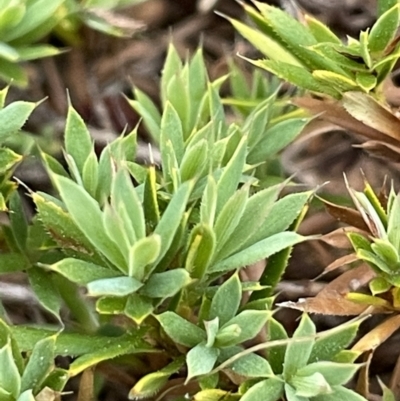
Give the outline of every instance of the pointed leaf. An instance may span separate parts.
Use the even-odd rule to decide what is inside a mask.
[[[238,275],[234,274],[226,281],[219,287],[212,300],[209,315],[209,319],[214,319],[212,318],[218,317],[220,322],[220,326],[223,326],[235,316],[238,310],[242,296],[242,290],[240,281]]]
[[[186,361],[188,368],[188,372],[186,382],[189,381],[193,377],[209,373],[213,368],[217,359],[219,354],[219,350],[215,348],[211,348],[207,347],[204,343],[200,343],[193,348],[189,351],[186,357]]]
[[[204,330],[184,319],[175,313],[168,311],[156,316],[162,327],[169,337],[174,341],[179,344],[189,347],[193,347],[206,339],[206,334]]]

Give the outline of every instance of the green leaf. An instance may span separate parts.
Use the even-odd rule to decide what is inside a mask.
[[[377,0],[378,9],[377,14],[379,17],[387,11],[391,9],[393,7],[398,3],[398,0]]]
[[[174,235],[177,230],[185,212],[190,193],[193,187],[193,183],[190,181],[182,184],[178,189],[172,198],[162,216],[154,232],[154,233],[159,235],[161,239],[161,248],[158,261],[166,254],[173,240]]]
[[[275,346],[266,350],[266,355],[268,360],[271,365],[274,372],[278,374],[282,373],[283,369],[286,350],[286,345],[282,345],[278,346]],[[266,327],[267,341],[284,340],[288,338],[286,331],[282,324],[276,320],[270,315],[267,321]]]
[[[295,388],[295,395],[298,397],[305,397],[308,401],[309,397],[314,397],[318,395],[323,394],[331,393],[332,391],[330,386],[323,375],[319,372],[315,372],[309,375],[298,376],[297,374],[290,380],[290,384]]]
[[[263,60],[253,61],[248,59],[246,60],[257,66],[270,72],[278,77],[299,87],[317,93],[324,93],[336,98],[340,98],[340,93],[334,88],[319,81],[308,71],[303,67],[281,62],[277,62],[273,60]]]
[[[226,281],[219,287],[212,300],[209,315],[210,320],[218,316],[221,327],[228,322],[235,316],[238,310],[242,296],[242,291],[241,284],[239,279],[238,274],[234,274]]]
[[[215,260],[220,260],[219,252],[224,251],[225,244],[229,244],[229,240],[231,236],[235,231],[245,210],[249,192],[249,186],[244,186],[243,188],[235,192],[225,204],[220,212],[216,221],[214,229],[216,237],[216,241]]]
[[[266,221],[264,220],[262,224],[253,233],[250,237],[240,249],[244,249],[246,247],[266,238],[279,233],[288,229],[303,210],[312,193],[310,192],[300,192],[302,193],[291,194],[284,197],[274,204],[270,210]]]
[[[251,164],[256,164],[262,162],[275,155],[289,144],[301,133],[304,128],[310,121],[310,119],[300,118],[299,119],[293,118],[282,121],[266,131],[263,137],[255,146],[248,156],[247,162]]]
[[[286,248],[307,240],[307,238],[293,232],[281,232],[258,242],[239,252],[211,266],[209,270],[211,272],[224,272],[238,268],[242,268],[262,260]]]
[[[196,178],[200,178],[203,174],[207,165],[208,159],[208,145],[206,140],[202,139],[193,146],[189,147],[184,154],[180,168],[180,174],[182,183],[183,182]]]
[[[96,303],[96,310],[100,313],[108,315],[112,315],[123,314],[124,312],[128,297],[133,296],[131,295],[123,297],[115,296],[105,296],[98,299]]]
[[[96,197],[98,181],[99,177],[98,172],[98,162],[97,157],[93,148],[91,152],[88,156],[83,166],[82,171],[82,180],[85,188],[92,197]]]
[[[241,399],[241,401],[279,401],[283,394],[284,386],[284,382],[277,378],[272,378],[270,379],[264,380],[255,384],[245,393]]]
[[[22,160],[22,156],[19,155],[11,150],[7,148],[0,148],[0,174],[4,174]]]
[[[182,124],[179,116],[176,110],[172,104],[168,100],[166,103],[161,122],[160,141],[160,147],[161,155],[163,155],[163,149],[165,145],[166,141],[171,141],[174,152],[175,152],[176,158],[179,164],[181,163],[184,152],[184,141],[183,137]]]
[[[54,356],[55,344],[57,335],[53,335],[39,341],[34,347],[24,371],[21,381],[21,392],[32,389],[35,394],[41,389],[41,385],[44,381],[54,366]]]
[[[1,123],[0,130],[0,144],[9,136],[15,133],[21,129],[32,112],[37,104],[29,102],[19,101],[12,103],[5,107],[0,110],[0,119]],[[1,69],[1,63],[0,65],[0,71]]]
[[[135,348],[137,353],[146,352],[154,352],[154,347],[149,346],[142,338],[143,333],[133,332],[127,333],[123,335],[114,337],[98,335],[92,335],[76,333],[62,333],[57,336],[54,354],[57,355],[69,356],[74,355],[76,356],[96,352],[99,350],[105,350],[112,344],[121,344],[121,346],[128,344]],[[10,327],[13,336],[16,340],[20,348],[21,352],[30,352],[39,341],[56,333],[51,330],[40,329],[19,325]]]
[[[356,82],[364,91],[368,93],[369,92],[375,88],[377,84],[377,79],[374,75],[369,73],[357,72],[356,75]]]
[[[391,286],[391,285],[385,278],[381,277],[376,277],[370,281],[368,285],[371,292],[373,296],[384,293],[390,290]]]
[[[89,132],[83,120],[72,106],[73,105],[69,104],[65,130],[65,147],[67,154],[71,155],[75,162],[81,174],[85,163],[92,151],[92,140]]]
[[[206,339],[206,334],[204,330],[184,319],[175,313],[173,312],[165,312],[161,314],[155,316],[168,336],[175,342],[183,345],[189,347],[193,347],[200,343]]]
[[[81,285],[85,285],[91,282],[96,280],[117,277],[121,275],[118,271],[100,266],[92,263],[77,259],[71,258],[66,258],[54,264],[50,265],[45,265],[43,266],[59,273],[68,279],[73,282]]]
[[[265,324],[268,318],[268,312],[259,310],[245,310],[240,313],[227,322],[221,329],[222,329],[228,326],[237,325],[240,327],[240,334],[236,339],[234,344],[229,345],[236,345],[253,338],[257,335]]]
[[[135,89],[135,97],[139,100],[134,100],[126,99],[130,105],[143,119],[143,121],[148,131],[154,140],[159,141],[160,139],[160,130],[161,116],[148,96],[141,92],[137,89]],[[157,113],[158,114],[153,113],[153,108]]]
[[[384,51],[394,37],[396,33],[399,23],[399,5],[397,4],[385,12],[380,16],[373,26],[369,34],[369,39],[368,43],[369,49],[372,54],[382,52]]]
[[[15,49],[18,55],[18,61],[26,61],[38,59],[47,57],[51,57],[59,54],[63,52],[62,50],[54,46],[45,44],[40,44],[38,45],[20,46],[16,46]]]
[[[102,221],[103,219],[101,211],[97,202],[81,187],[72,181],[64,177],[54,175],[53,177],[61,196],[67,207],[75,223],[93,245],[118,268],[125,273],[127,269],[125,261],[118,246],[110,240],[105,232]]]
[[[281,189],[280,184],[275,186],[259,191],[248,199],[242,216],[236,228],[223,248],[220,252],[219,259],[222,259],[236,251],[242,248],[240,247],[245,244],[265,223],[271,209],[278,196]]]
[[[190,283],[190,275],[185,269],[181,268],[170,270],[165,272],[152,274],[151,276],[144,286],[141,288],[140,293],[151,298],[160,298],[164,299],[170,297],[174,295],[178,292],[184,287]]]
[[[0,254],[0,274],[4,274],[9,273],[25,270],[30,266],[30,262],[26,258],[26,256],[19,253],[6,253],[4,254]]]
[[[361,323],[361,320],[353,323],[339,326],[337,331],[333,332],[327,336],[321,337],[316,340],[313,348],[308,362],[311,363],[320,361],[324,360],[328,361],[333,359],[339,352],[349,346],[354,339]]]
[[[287,48],[282,46],[280,43],[258,31],[239,21],[225,16],[238,32],[254,46],[263,54],[272,60],[282,63],[299,67],[303,67],[302,63]]]
[[[244,168],[246,158],[247,138],[243,137],[240,142],[236,150],[231,159],[223,170],[222,174],[219,179],[217,183],[217,206],[216,210],[218,215],[223,207],[235,192],[236,191],[241,178],[242,172]]]
[[[207,182],[202,199],[200,208],[201,222],[206,224],[210,227],[214,227],[214,222],[216,210],[217,200],[217,188],[215,180],[210,174],[207,178]]]
[[[388,218],[388,222],[387,233],[389,241],[395,248],[400,253],[400,194],[397,194],[394,199],[392,204]]]
[[[305,17],[305,21],[311,33],[318,42],[326,42],[331,43],[342,44],[342,42],[329,28],[329,27],[324,24],[320,21],[310,15],[306,14]]]
[[[209,373],[213,368],[218,357],[219,353],[219,349],[207,347],[204,343],[200,343],[190,350],[186,356],[186,360],[188,371],[186,382],[193,378],[193,377]]]
[[[311,376],[317,373],[322,374],[327,383],[331,386],[340,385],[344,385],[351,380],[354,375],[361,366],[362,365],[347,363],[349,364],[322,361],[320,362],[312,363],[300,369],[296,372],[296,376],[300,378],[301,377]]]
[[[158,371],[150,373],[139,379],[129,393],[129,399],[135,399],[148,398],[159,392],[166,383],[171,375],[178,372],[181,368],[183,366],[184,360],[182,357],[177,358],[177,359]]]
[[[343,400],[350,401],[366,401],[366,399],[360,395],[351,390],[348,389],[341,386],[335,386],[331,388],[333,389],[331,394],[327,394],[319,395],[313,398],[313,401],[339,401]]]
[[[93,349],[93,351],[77,358],[71,363],[68,371],[70,376],[75,376],[92,366],[96,365],[101,362],[106,360],[110,360],[119,356],[130,354],[134,354],[144,352],[142,351],[136,337],[131,337],[131,341],[124,340],[119,342],[118,337],[110,337],[106,346],[102,348]],[[147,349],[147,352],[154,352],[150,349]]]
[[[231,370],[236,374],[251,378],[257,378],[261,377],[264,378],[273,377],[274,373],[268,361],[264,358],[256,354],[248,354],[243,356],[227,367]]]
[[[0,77],[5,81],[9,83],[13,82],[12,83],[21,87],[24,88],[28,85],[28,76],[26,72],[23,67],[13,62],[8,61],[0,58]],[[5,135],[3,138],[0,138],[1,141],[4,140]],[[26,117],[26,118],[30,115],[30,111]],[[21,122],[21,127],[23,124]]]
[[[312,76],[319,82],[320,82],[324,85],[334,87],[340,92],[350,91],[358,89],[357,84],[354,80],[349,78],[345,76],[331,71],[323,70],[316,70],[312,72]]]
[[[315,341],[314,337],[316,332],[315,326],[307,314],[303,314],[299,325],[293,335],[293,341],[288,344],[285,356],[283,373],[286,380],[290,380],[291,377],[296,374],[297,370],[306,366],[311,354]],[[309,339],[303,340],[299,342],[295,340],[302,337],[310,337]]]
[[[0,389],[12,395],[16,399],[20,392],[21,384],[21,380],[19,372],[14,360],[12,352],[11,341],[9,340],[0,350]]]
[[[37,267],[33,267],[28,270],[28,275],[30,284],[33,290],[41,305],[48,311],[52,314],[61,322],[61,319],[59,314],[61,307],[62,303],[60,295],[52,280],[51,273],[43,271],[43,270]]]
[[[27,220],[20,196],[19,196],[18,192],[14,192],[10,198],[10,215],[9,215],[11,227],[14,239],[15,239],[19,249],[23,254],[25,250],[28,232],[28,224]]]
[[[136,293],[134,294],[130,294],[127,300],[125,307],[123,311],[125,315],[131,318],[137,325],[141,325],[144,320],[150,315],[152,314],[155,308],[154,308],[152,300],[149,298]]]
[[[147,276],[146,266],[151,264],[156,261],[159,255],[161,247],[161,239],[159,235],[155,234],[150,236],[142,238],[134,244],[130,251],[129,258],[129,275],[141,281]]]
[[[28,390],[22,393],[21,393],[17,400],[18,401],[35,401],[35,397],[33,395],[32,390]]]
[[[214,345],[219,328],[219,321],[218,317],[215,318],[211,320],[205,321],[203,321],[203,322],[207,337],[206,347],[210,347],[214,346]]]
[[[113,278],[108,278],[96,280],[91,282],[87,284],[88,292],[90,296],[100,296],[104,295],[117,296],[123,296],[128,295],[135,292],[144,285],[133,277],[115,277]]]
[[[5,102],[9,89],[10,86],[8,85],[1,89],[0,92],[0,109],[3,109],[5,105]]]
[[[182,64],[181,60],[177,51],[172,43],[170,43],[168,49],[167,55],[162,72],[161,87],[161,97],[163,105],[165,105],[167,100],[167,88],[169,84],[172,79],[176,74],[180,74],[182,69]]]
[[[197,278],[201,279],[205,275],[213,257],[216,243],[215,232],[206,224],[202,224],[200,223],[194,227],[190,235],[189,244],[185,265],[185,269],[190,272],[190,274],[193,278]]]
[[[57,21],[55,17],[57,8],[66,0],[53,0],[50,4],[45,0],[38,0],[30,4],[21,20],[18,25],[13,28],[2,34],[2,40],[8,42],[18,39],[32,32],[41,25],[45,25],[46,21],[53,18]]]

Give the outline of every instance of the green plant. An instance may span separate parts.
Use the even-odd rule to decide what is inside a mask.
[[[182,63],[171,45],[164,69],[162,82],[163,110],[159,112],[144,93],[135,90],[137,100],[130,102],[139,111],[160,149],[160,164],[139,165],[136,161],[136,131],[126,134],[105,147],[98,158],[94,150],[94,144],[83,121],[73,108],[69,107],[65,130],[65,167],[49,155],[39,152],[60,198],[41,192],[29,192],[38,212],[30,224],[24,216],[19,196],[15,192],[10,201],[10,224],[1,228],[9,251],[0,255],[0,273],[26,271],[32,289],[41,305],[60,322],[57,331],[64,326],[60,313],[62,303],[66,304],[84,334],[71,333],[68,326],[54,337],[49,330],[12,326],[11,332],[22,351],[31,351],[38,337],[55,338],[55,353],[77,356],[64,373],[71,378],[99,362],[127,354],[139,354],[142,359],[151,358],[152,352],[166,352],[170,364],[156,374],[159,385],[150,391],[159,390],[173,372],[182,371],[188,381],[210,382],[217,389],[219,376],[213,372],[219,364],[244,350],[242,343],[255,337],[269,319],[270,291],[277,281],[270,281],[270,272],[264,273],[261,282],[240,282],[238,270],[284,250],[288,253],[274,265],[274,277],[279,277],[285,269],[292,245],[308,239],[294,232],[312,192],[294,193],[278,199],[283,183],[259,186],[260,165],[275,158],[277,153],[298,134],[309,120],[284,114],[284,105],[275,104],[276,91],[271,91],[269,98],[246,109],[232,124],[227,124],[224,106],[217,90],[225,78],[209,83],[200,49],[190,61]],[[255,362],[268,367],[268,361],[252,353],[241,358],[243,364]],[[128,317],[127,326],[119,327],[112,323],[112,317],[121,315]],[[122,333],[112,344],[105,323]],[[95,308],[79,290],[80,285],[87,289],[87,295],[96,299]],[[250,302],[241,304],[243,293],[253,292]],[[131,390],[131,395],[146,393],[138,384]],[[143,339],[151,339],[152,347]]]
[[[57,55],[63,50],[49,44],[39,42],[53,30],[61,37],[68,38],[75,43],[78,39],[76,32],[82,22],[93,28],[107,33],[121,36],[125,31],[109,23],[112,19],[101,13],[102,8],[113,8],[139,2],[134,0],[123,1],[117,0],[100,1],[52,0],[31,1],[27,0],[1,0],[0,5],[0,78],[7,82],[12,81],[15,85],[26,86],[28,82],[27,74],[19,63],[35,59]]]

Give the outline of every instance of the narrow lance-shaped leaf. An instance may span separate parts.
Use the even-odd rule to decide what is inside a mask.
[[[18,101],[12,103],[5,107],[0,110],[0,121],[2,122],[0,128],[0,142],[2,142],[10,135],[18,131],[22,128],[29,116],[35,108],[37,104],[29,102]]]
[[[184,365],[184,360],[181,356],[163,368],[155,372],[146,375],[139,380],[129,392],[129,399],[137,399],[151,397],[160,390],[167,382],[170,376],[178,371]]]
[[[303,67],[302,63],[293,55],[291,51],[284,47],[279,43],[258,31],[239,21],[222,15],[223,17],[227,18],[238,32],[254,46],[263,54],[273,60],[278,62],[282,62],[299,67]]]
[[[173,240],[176,231],[185,212],[187,203],[193,186],[193,182],[189,181],[182,184],[172,198],[163,214],[163,215],[154,232],[154,233],[159,235],[161,239],[161,248],[158,261],[165,255]]]
[[[65,258],[55,264],[43,266],[54,271],[62,275],[72,282],[82,285],[86,285],[90,282],[101,279],[108,278],[117,277],[121,275],[119,271],[101,266],[81,260],[72,258]]]
[[[54,352],[57,335],[53,335],[38,342],[33,349],[32,353],[26,366],[21,381],[21,391],[25,391],[31,389],[36,393],[41,387],[41,385],[54,366]]]
[[[242,295],[242,290],[240,281],[237,274],[234,274],[224,283],[219,287],[216,293],[213,298],[211,303],[209,315],[209,319],[214,319],[212,318],[218,317],[221,325],[222,326],[232,319],[236,314],[238,310],[240,303]]]
[[[234,233],[245,210],[249,192],[248,186],[244,186],[243,188],[235,192],[231,198],[227,202],[222,209],[217,218],[214,229],[216,236],[216,253],[215,260],[220,260],[219,256],[219,252],[224,250],[224,246],[229,244],[229,239]]]
[[[52,280],[51,274],[54,273],[45,272],[44,270],[37,267],[33,267],[28,270],[29,281],[32,288],[41,305],[48,311],[52,314],[61,322],[61,319],[59,313],[62,304],[60,295],[57,288]]]
[[[206,273],[214,254],[216,242],[215,234],[211,227],[206,224],[202,224],[200,223],[194,227],[190,235],[189,246],[185,263],[185,267],[192,277],[195,278],[201,279]]]
[[[281,232],[258,242],[251,246],[217,263],[210,268],[210,272],[223,272],[250,265],[268,257],[286,248],[307,240],[308,238],[293,232]]]
[[[371,30],[369,34],[369,39],[368,43],[369,49],[372,54],[379,52],[384,51],[387,46],[393,38],[395,34],[399,24],[399,6],[397,3],[396,5],[382,14],[375,23]]]
[[[247,143],[247,138],[243,137],[238,146],[234,154],[229,162],[224,169],[222,174],[217,183],[217,206],[216,211],[218,215],[221,210],[231,196],[233,195],[237,188],[240,181],[242,172],[245,164]]]
[[[150,265],[156,261],[159,255],[161,247],[161,240],[160,236],[155,234],[151,236],[143,238],[136,242],[132,247],[129,254],[129,275],[141,281],[147,276],[146,266]]]
[[[68,110],[68,114],[65,129],[65,147],[66,151],[75,161],[80,173],[82,173],[84,165],[92,150],[92,140],[89,132],[83,120],[70,103]]]
[[[0,389],[12,395],[16,399],[20,392],[21,385],[21,381],[20,374],[16,365],[13,357],[11,343],[10,338],[7,343],[0,349]]]
[[[309,360],[315,341],[314,337],[316,332],[315,325],[307,315],[303,314],[301,321],[293,336],[293,342],[290,342],[287,347],[285,356],[283,373],[286,380],[288,380],[295,374],[297,370],[305,366]],[[310,338],[299,342],[295,340],[302,337],[308,337]]]
[[[126,272],[126,265],[123,256],[118,248],[108,237],[104,231],[102,214],[98,204],[86,191],[71,180],[64,177],[54,175],[53,178],[64,202],[74,221],[81,231],[86,235],[87,239],[117,267],[123,272]]]

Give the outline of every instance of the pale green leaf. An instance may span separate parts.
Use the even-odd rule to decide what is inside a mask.
[[[204,330],[184,319],[180,316],[173,312],[168,311],[156,316],[162,327],[169,337],[174,341],[179,344],[189,347],[193,347],[206,339],[206,334]]]
[[[219,354],[219,350],[211,347],[207,347],[204,343],[200,343],[190,350],[186,356],[186,361],[188,368],[188,372],[186,382],[193,378],[193,377],[209,373],[213,368],[217,359]]]
[[[232,319],[236,314],[238,310],[240,303],[242,295],[242,290],[240,281],[238,275],[234,274],[226,281],[219,287],[213,298],[211,303],[209,315],[209,319],[219,318],[220,324],[222,326]]]

